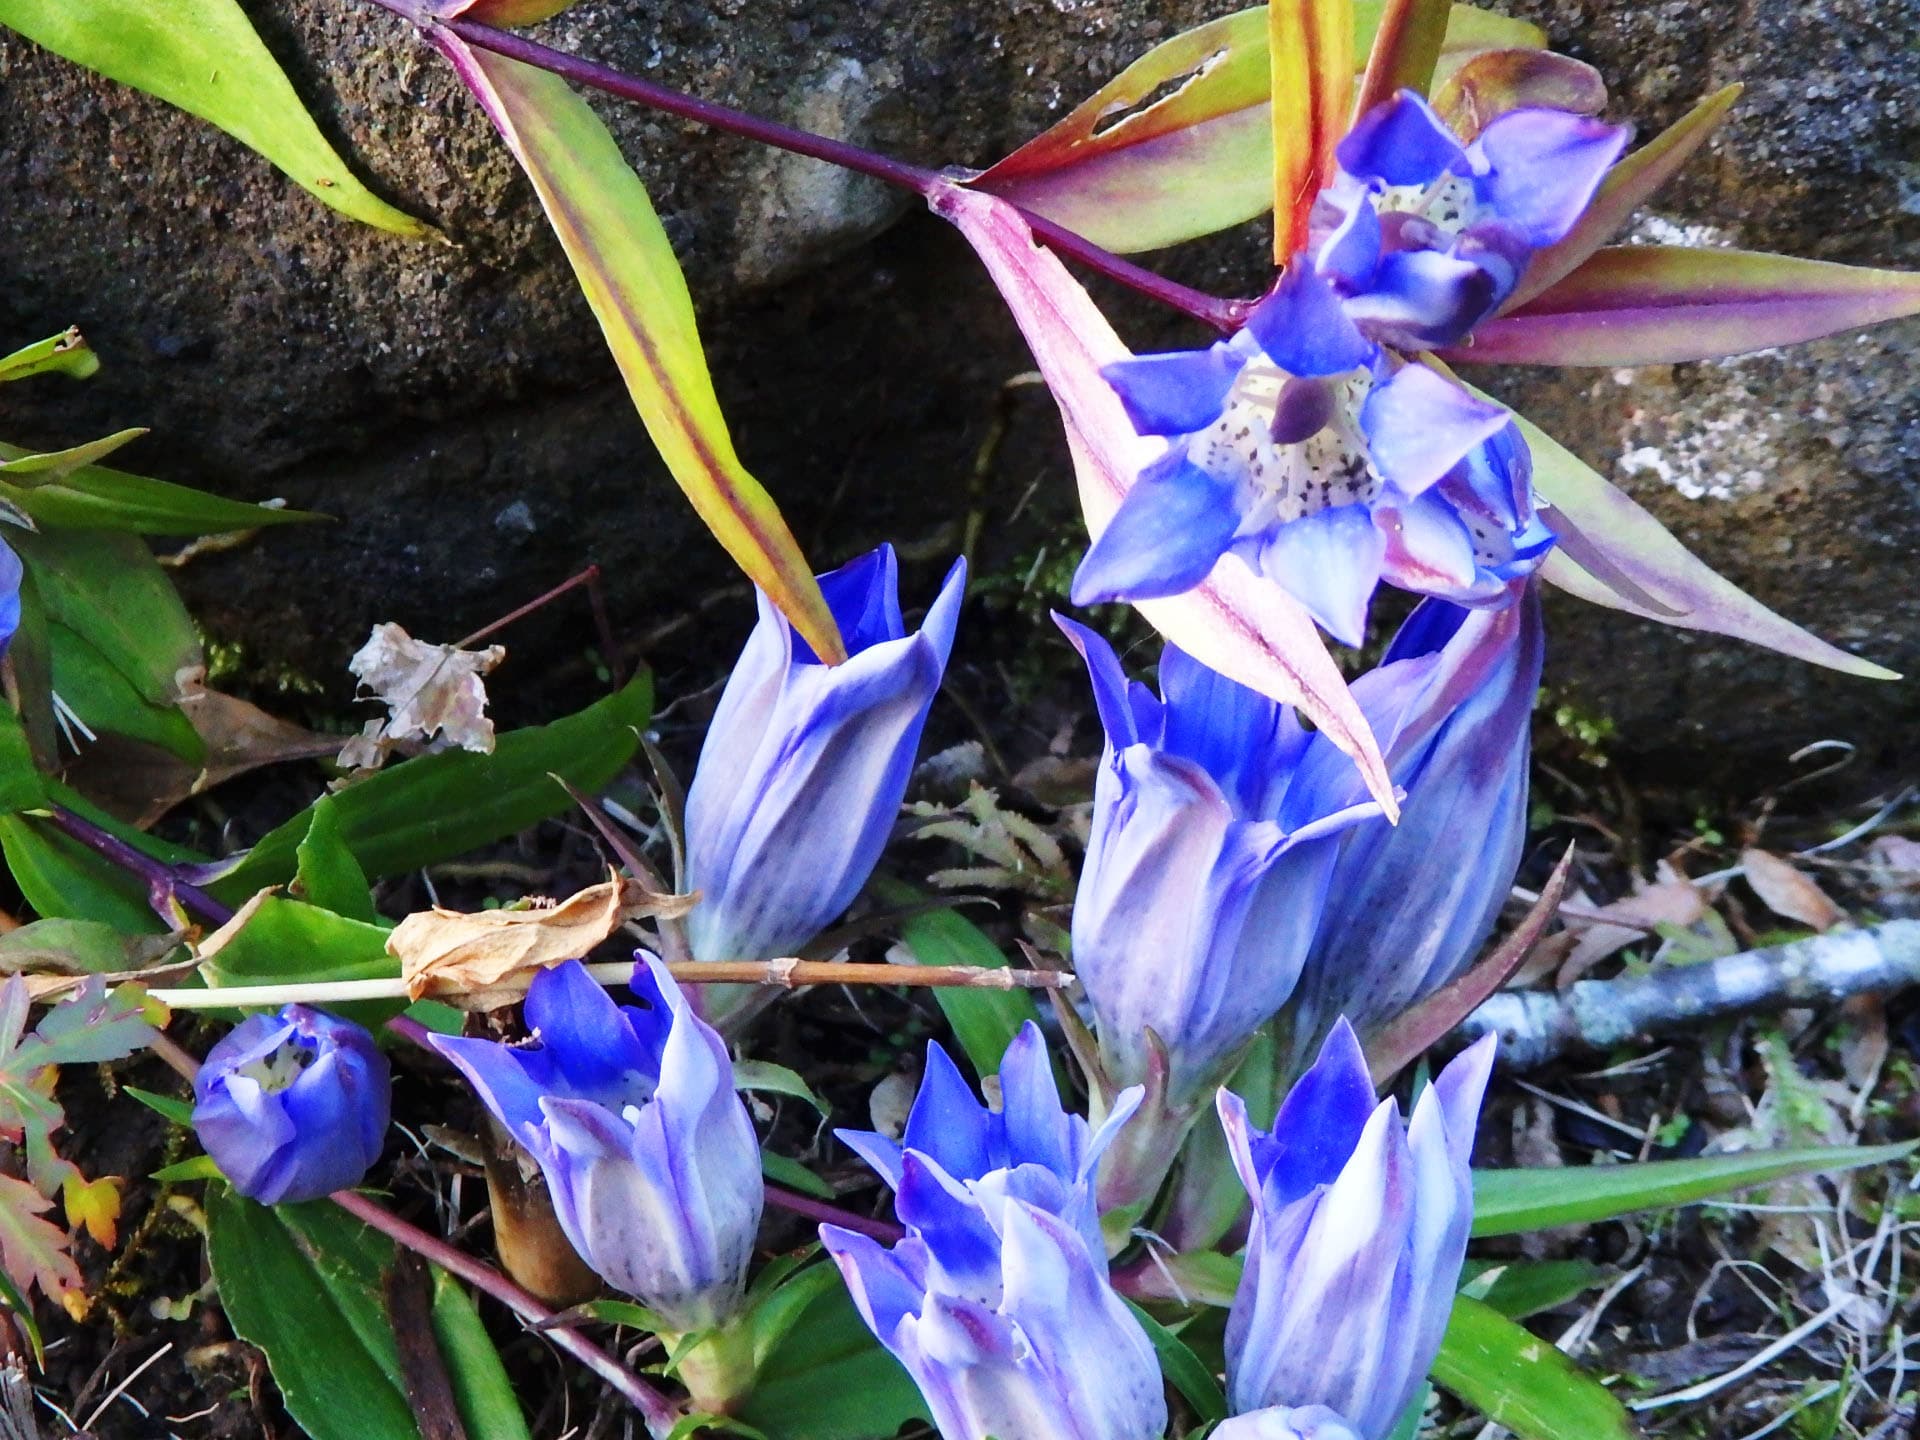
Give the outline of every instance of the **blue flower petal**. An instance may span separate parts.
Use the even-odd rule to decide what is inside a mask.
[[[1339,505],[1278,527],[1261,549],[1261,572],[1283,585],[1337,641],[1354,647],[1363,643],[1369,602],[1379,582],[1386,543],[1366,505]]]
[[[1228,797],[1236,815],[1246,818],[1270,818],[1269,794],[1276,778],[1284,778],[1289,747],[1297,741],[1298,731],[1288,707],[1201,664],[1170,643],[1163,649],[1159,670],[1160,685],[1167,706],[1163,751],[1200,763]]]
[[[1363,287],[1369,282],[1380,259],[1383,245],[1382,228],[1372,185],[1357,185],[1345,215],[1314,251],[1314,264],[1320,273],[1333,279],[1349,292]]]
[[[1368,290],[1345,301],[1346,315],[1381,341],[1406,350],[1435,348],[1457,341],[1500,302],[1500,277],[1471,256],[1431,249],[1407,249],[1385,253]],[[1508,269],[1503,260],[1501,274]]]
[[[1342,374],[1369,364],[1377,348],[1360,330],[1330,282],[1303,259],[1296,258],[1284,271],[1273,293],[1261,301],[1248,315],[1246,330],[1273,362],[1293,375],[1314,377]]]
[[[1074,576],[1070,598],[1078,605],[1159,598],[1179,594],[1201,583],[1230,544],[1239,522],[1231,485],[1220,482],[1181,457],[1169,456],[1169,462],[1144,471],[1098,538],[1092,544]]]
[[[1598,187],[1626,144],[1626,129],[1557,109],[1527,108],[1508,112],[1492,121],[1473,144],[1472,152],[1483,172],[1475,181],[1477,196],[1532,247],[1546,246],[1564,237],[1589,205]]]
[[[1128,681],[1109,643],[1096,632],[1054,611],[1053,620],[1073,646],[1078,650],[1089,670],[1097,710],[1109,745],[1117,749],[1141,742],[1156,743],[1160,737],[1164,718],[1158,700],[1141,686]]]
[[[823,596],[838,625],[849,656],[858,653],[878,643],[902,638],[906,632],[898,601],[897,560],[892,545],[886,544],[817,579]],[[793,641],[796,657],[804,663],[820,663],[804,639],[795,631]]]
[[[4,541],[0,539],[0,656],[4,654],[19,624],[21,616],[20,588],[23,576],[23,566],[17,555]]]
[[[1404,90],[1363,115],[1336,148],[1339,166],[1350,174],[1394,186],[1425,186],[1447,171],[1465,175],[1469,169],[1467,150],[1427,103],[1411,90]]]
[[[994,1165],[989,1146],[989,1116],[945,1049],[938,1042],[929,1041],[923,1081],[908,1117],[903,1136],[904,1147],[933,1157],[948,1174],[961,1179],[973,1179],[985,1174]]]
[[[1360,424],[1367,436],[1373,465],[1383,477],[1407,496],[1417,496],[1443,477],[1474,450],[1510,425],[1509,415],[1502,407],[1483,401],[1421,364],[1408,364],[1385,383],[1373,386],[1361,408]]]
[[[1176,436],[1204,429],[1217,419],[1244,360],[1223,341],[1203,350],[1141,355],[1105,365],[1100,375],[1113,387],[1135,429],[1143,435]]]
[[[629,1078],[646,1074],[646,1059],[617,1003],[578,960],[540,971],[531,981],[525,1002],[525,1021],[571,1091],[604,1098],[635,1083]],[[639,1086],[632,1099],[643,1100],[649,1091]]]

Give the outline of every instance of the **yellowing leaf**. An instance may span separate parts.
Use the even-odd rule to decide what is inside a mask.
[[[76,1172],[67,1182],[63,1190],[65,1214],[70,1228],[75,1230],[84,1227],[101,1246],[111,1249],[117,1244],[117,1222],[121,1212],[121,1195],[115,1177],[102,1177],[89,1182],[83,1181]]]
[[[53,1204],[26,1181],[0,1173],[0,1264],[22,1293],[36,1283],[46,1295],[58,1299],[80,1292],[83,1280],[68,1250],[68,1235],[40,1216]]]
[[[352,173],[322,134],[236,0],[0,0],[0,23],[69,60],[158,97],[208,121],[255,149],[325,204],[357,219],[405,237],[433,235],[433,229],[374,196]]]
[[[518,996],[533,971],[583,957],[613,934],[625,920],[645,915],[681,915],[691,908],[696,896],[657,896],[632,880],[612,879],[579,892],[556,905],[523,910],[500,910],[466,913],[437,908],[407,916],[388,936],[386,951],[399,960],[409,995],[416,1000],[432,994],[457,997],[474,1009],[492,1008]]]
[[[531,181],[597,319],[653,442],[702,520],[752,581],[769,596],[818,656],[834,664],[846,657],[838,627],[797,544],[770,496],[739,462],[712,386],[684,277],[647,193],[603,123],[563,80],[534,67],[471,47],[443,28],[430,34],[481,102]]]

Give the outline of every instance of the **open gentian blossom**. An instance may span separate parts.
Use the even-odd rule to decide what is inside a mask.
[[[999,1074],[1002,1107],[995,1111],[977,1101],[943,1046],[929,1041],[924,1076],[900,1143],[874,1132],[839,1130],[838,1137],[871,1165],[896,1192],[896,1210],[905,1225],[940,1232],[969,1224],[978,1213],[968,1199],[1017,1198],[1066,1221],[1080,1232],[1093,1254],[1105,1260],[1093,1181],[1098,1161],[1119,1128],[1133,1115],[1142,1095],[1137,1087],[1121,1093],[1097,1132],[1080,1116],[1063,1109],[1041,1031],[1028,1020],[1007,1048]],[[917,1157],[910,1171],[906,1161],[910,1153]]]
[[[1295,1067],[1305,1065],[1339,1015],[1368,1032],[1459,976],[1491,933],[1512,885],[1525,845],[1531,720],[1543,664],[1544,638],[1536,582],[1522,581],[1516,601],[1503,609],[1467,610],[1442,600],[1424,600],[1401,628],[1378,666],[1354,682],[1353,691],[1380,742],[1391,779],[1404,793],[1400,821],[1370,820],[1343,834],[1326,902],[1287,1018]],[[1357,798],[1361,787],[1339,758],[1318,753],[1308,763],[1326,769],[1313,782],[1333,785],[1345,774]],[[1472,863],[1447,862],[1464,837],[1472,837]]]
[[[636,1297],[681,1333],[704,1329],[728,1319],[739,1303],[764,1200],[758,1140],[734,1085],[726,1045],[692,1010],[664,965],[643,953],[630,983],[645,1008],[618,1005],[576,960],[539,973],[528,990],[523,1012],[533,1037],[522,1046],[434,1035],[430,1043],[462,1071],[495,1117],[539,1163],[565,1236],[591,1268],[614,1287]]]
[[[1364,1055],[1350,1025],[1336,1025],[1319,1057],[1288,1095],[1270,1134],[1252,1128],[1240,1098],[1222,1089],[1217,1104],[1234,1164],[1254,1206],[1245,1264],[1226,1330],[1229,1402],[1236,1414],[1301,1405],[1331,1408],[1359,1440],[1386,1440],[1424,1382],[1448,1322],[1472,1218],[1470,1159],[1480,1102],[1492,1067],[1494,1037],[1483,1039],[1450,1063],[1417,1100],[1410,1124],[1403,1124],[1395,1101],[1376,1102]]]
[[[1190,1111],[1223,1076],[1239,1048],[1286,1003],[1300,974],[1326,895],[1342,832],[1380,812],[1376,803],[1354,799],[1354,769],[1320,734],[1304,731],[1288,708],[1216,674],[1170,644],[1161,652],[1160,695],[1126,678],[1111,648],[1094,631],[1055,617],[1087,662],[1107,743],[1096,781],[1091,830],[1072,919],[1073,965],[1094,1010],[1103,1065],[1116,1084],[1142,1083],[1152,1070],[1149,1028],[1167,1052],[1166,1100],[1174,1114]],[[1169,1161],[1172,1146],[1163,1135],[1154,1147]],[[1334,763],[1308,764],[1324,748]]]
[[[302,1005],[288,1005],[276,1014],[255,1014],[239,1023],[211,1048],[194,1081],[193,1127],[204,1148],[236,1191],[265,1205],[311,1200],[358,1184],[383,1150],[390,1105],[390,1071],[371,1034],[358,1025]]]
[[[835,667],[821,663],[763,592],[758,595],[759,620],[730,675],[704,743],[686,805],[687,884],[703,897],[685,921],[693,956],[705,960],[767,959],[794,954],[846,909],[870,875],[898,814],[925,719],[952,645],[965,579],[964,561],[952,566],[919,631],[908,635],[899,606],[897,562],[889,545],[820,578],[821,589],[844,637],[849,659]],[[736,1009],[751,992],[748,987],[704,986],[698,1002],[709,1020]]]
[[[1359,644],[1371,595],[1379,582],[1468,604],[1500,603],[1511,579],[1532,572],[1554,540],[1534,509],[1529,452],[1504,411],[1404,355],[1459,342],[1512,292],[1532,252],[1567,234],[1625,144],[1625,131],[1581,116],[1539,107],[1507,111],[1464,146],[1420,97],[1407,91],[1367,113],[1338,147],[1339,175],[1314,204],[1310,247],[1296,256],[1239,333],[1202,351],[1139,356],[1103,369],[1138,432],[1172,442],[1135,483],[1075,575],[1075,603],[1159,598],[1193,588],[1229,550],[1290,591],[1337,640]]]
[[[975,1103],[942,1050],[930,1045],[928,1074],[911,1114],[902,1148],[869,1134],[841,1134],[896,1188],[896,1213],[907,1234],[890,1249],[861,1234],[828,1224],[819,1231],[868,1327],[914,1378],[945,1440],[1160,1440],[1168,1419],[1158,1359],[1139,1323],[1110,1285],[1089,1183],[1100,1154],[1140,1097],[1123,1094],[1098,1133],[1061,1109],[1039,1030],[1029,1023],[1010,1046],[1001,1073],[1002,1109],[997,1115]]]
[[[1317,1405],[1302,1407],[1272,1407],[1231,1417],[1210,1432],[1210,1440],[1364,1440],[1339,1415],[1326,1407]]]

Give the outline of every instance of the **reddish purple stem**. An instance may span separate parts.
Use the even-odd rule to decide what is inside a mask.
[[[225,924],[236,912],[200,888],[182,879],[175,867],[143,853],[102,828],[64,807],[52,806],[46,813],[57,828],[103,857],[147,882],[151,901],[158,913],[167,918],[163,903],[173,898],[215,925]]]
[[[947,174],[681,92],[488,25],[464,19],[436,17],[417,0],[373,0],[377,4],[424,28],[438,27],[472,45],[556,74],[570,81],[773,147],[824,161],[928,198],[955,178]],[[1020,213],[1035,235],[1055,251],[1124,286],[1228,334],[1243,324],[1248,305],[1245,301],[1223,299],[1175,282],[1110,252],[1057,223],[1023,209]]]
[[[765,1198],[769,1204],[812,1220],[829,1223],[867,1236],[885,1244],[897,1243],[904,1235],[904,1229],[895,1223],[864,1217],[832,1205],[767,1182],[764,1186]]]

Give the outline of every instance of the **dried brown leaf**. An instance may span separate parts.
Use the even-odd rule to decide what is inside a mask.
[[[1556,985],[1564,990],[1597,965],[1662,925],[1690,926],[1702,920],[1707,910],[1706,897],[1695,884],[1670,875],[1650,885],[1641,885],[1633,894],[1590,912],[1601,919],[1568,918],[1569,927],[1578,930],[1580,939],[1558,973]]]
[[[1742,856],[1742,865],[1748,883],[1767,908],[1779,916],[1805,924],[1818,933],[1823,933],[1845,918],[1844,914],[1813,880],[1782,857],[1760,849],[1747,849]]]
[[[689,911],[697,896],[656,894],[632,879],[615,878],[581,891],[554,905],[524,910],[502,910],[467,913],[437,908],[407,916],[388,937],[385,949],[399,961],[409,995],[416,1000],[430,994],[454,999],[472,1009],[490,1009],[519,997],[526,973],[583,957],[613,934],[625,920],[650,916],[677,918]]]
[[[390,715],[383,734],[387,740],[434,739],[486,754],[494,749],[494,726],[485,714],[487,698],[482,678],[505,658],[505,648],[496,644],[475,652],[416,640],[397,624],[383,623],[374,627],[367,642],[349,661],[348,669],[359,678],[363,689],[389,707]]]

